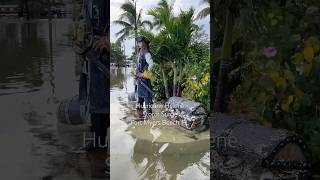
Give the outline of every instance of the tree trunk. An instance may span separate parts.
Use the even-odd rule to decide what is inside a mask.
[[[134,28],[135,34],[135,53],[136,51],[135,59],[139,58],[138,57],[138,53],[137,42],[138,31],[137,33],[138,29],[137,18],[137,13],[136,0],[135,3],[135,30]]]
[[[214,4],[213,1],[210,1],[210,35],[210,90],[209,92],[210,100],[209,104],[210,112],[213,112],[214,102],[215,97],[214,88],[215,90],[214,81],[214,74],[213,70],[214,62],[214,36],[215,38],[214,29],[214,23],[213,19],[214,17],[214,13],[213,8],[211,8]]]
[[[179,73],[177,79],[178,79],[177,82],[177,90],[176,95],[179,97],[181,97],[181,81],[183,74],[182,68],[183,69],[181,65],[179,65],[178,68]]]
[[[139,53],[137,46],[137,29],[135,29],[135,59],[137,59],[138,55],[138,51]]]
[[[177,72],[178,74],[177,70],[177,66],[175,62],[172,64],[173,73],[174,77],[173,78],[173,96],[177,96],[176,91],[177,93]]]
[[[163,79],[164,86],[165,90],[165,95],[167,99],[171,96],[169,95],[168,82],[167,75],[164,68],[165,67],[161,67],[161,68]]]
[[[229,9],[227,12],[225,28],[222,49],[220,64],[220,67],[218,80],[217,89],[214,107],[214,111],[217,112],[222,112],[224,111],[225,101],[225,88],[227,84],[228,78],[228,71],[229,73],[228,63],[230,63],[230,59],[232,54],[232,36],[234,24],[234,18],[232,12],[231,13]]]

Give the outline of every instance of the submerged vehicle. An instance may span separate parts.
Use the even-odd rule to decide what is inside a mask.
[[[211,178],[214,179],[232,179],[236,180],[249,179],[296,179],[307,180],[311,179],[312,159],[312,154],[306,143],[301,136],[284,129],[277,129],[263,126],[253,122],[243,117],[228,114],[215,113],[210,117],[210,141],[212,169]]]
[[[188,130],[195,131],[199,131],[203,130],[207,127],[208,123],[207,119],[208,115],[208,112],[204,105],[198,102],[195,102],[184,98],[178,97],[172,97],[166,102],[165,106],[165,110],[164,113],[168,119],[175,122],[175,123]]]
[[[163,114],[165,118],[177,125],[189,131],[194,131],[194,132],[206,130],[208,126],[208,111],[204,105],[198,102],[196,102],[180,97],[170,97],[164,105],[164,109],[163,109],[161,114]],[[135,92],[132,92],[128,94],[128,100],[131,101],[137,101],[136,94]]]

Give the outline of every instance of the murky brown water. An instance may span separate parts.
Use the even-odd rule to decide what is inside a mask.
[[[111,83],[112,87],[111,92],[111,131],[110,135],[111,145],[110,149],[111,161],[111,179],[120,180],[144,179],[157,180],[170,179],[197,180],[210,179],[209,139],[209,132],[207,131],[196,135],[185,132],[175,126],[162,126],[161,123],[154,123],[154,125],[141,125],[133,123],[134,117],[134,102],[128,102],[127,95],[134,90],[133,83],[133,78],[130,76],[131,68],[113,68],[111,71]],[[152,120],[162,121],[161,116]]]
[[[13,180],[36,180],[40,179],[47,180],[53,179],[62,180],[66,179],[70,180],[77,179],[91,179],[91,165],[88,160],[89,155],[84,153],[75,153],[74,150],[78,149],[82,144],[82,134],[87,127],[64,127],[57,124],[56,111],[59,104],[63,99],[71,97],[78,93],[78,68],[79,64],[73,51],[71,45],[71,40],[65,35],[72,29],[72,21],[66,19],[54,20],[50,27],[48,20],[37,20],[30,22],[26,22],[18,20],[0,20],[0,123],[0,142],[1,146],[0,155],[0,179]]]

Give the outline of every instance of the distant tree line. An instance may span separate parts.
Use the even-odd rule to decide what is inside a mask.
[[[110,59],[111,63],[116,63],[118,65],[123,65],[125,63],[126,57],[123,52],[122,48],[121,47],[121,43],[119,42],[115,42],[117,43],[112,43],[111,46],[111,57]]]
[[[2,4],[16,4],[18,5],[20,10],[19,15],[20,17],[24,17],[27,19],[35,18],[46,17],[48,16],[48,10],[50,5],[52,9],[52,14],[59,14],[59,13],[56,9],[59,7],[64,6],[63,0],[9,0],[3,0],[1,1],[0,2]]]

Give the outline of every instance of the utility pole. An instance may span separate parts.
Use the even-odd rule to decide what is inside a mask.
[[[136,57],[137,59],[138,55],[137,40],[136,41],[138,33],[137,31],[138,29],[137,24],[138,26],[137,21],[137,7],[136,6],[137,0],[131,0],[134,2],[135,8],[135,41],[134,39],[135,43],[135,47]]]
[[[125,47],[125,43],[123,41],[123,55],[126,61]]]

